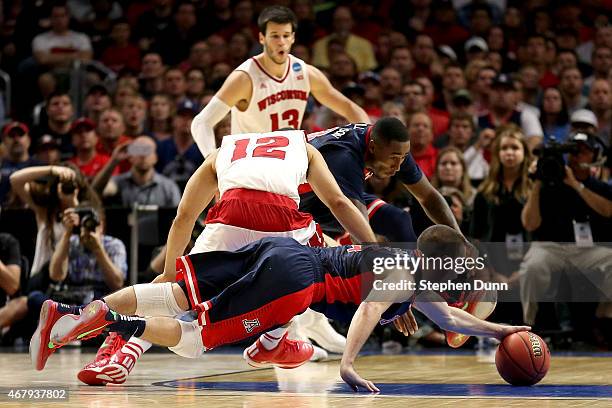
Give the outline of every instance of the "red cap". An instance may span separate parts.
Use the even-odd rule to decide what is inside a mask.
[[[4,135],[2,136],[6,136],[10,133],[9,132],[16,128],[17,128],[21,129],[24,133],[25,134],[29,133],[29,129],[27,125],[21,122],[15,121],[4,126],[2,134]]]
[[[90,119],[86,117],[80,117],[72,122],[70,129],[71,133],[80,127],[84,127],[88,129],[88,130],[92,130],[96,128],[96,124]]]

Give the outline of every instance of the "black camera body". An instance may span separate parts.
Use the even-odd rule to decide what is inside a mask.
[[[79,225],[74,227],[72,233],[80,235],[81,231],[81,228],[83,228],[87,231],[94,232],[96,228],[100,225],[100,221],[99,216],[95,209],[91,207],[80,207],[74,209],[74,212],[79,215],[79,219],[80,221]]]
[[[560,143],[552,141],[547,144],[534,149],[534,154],[538,157],[537,168],[534,174],[530,175],[533,179],[542,181],[543,184],[549,186],[558,186],[562,184],[565,177],[565,164],[564,154],[571,153],[575,153],[579,150],[576,142],[570,142]]]

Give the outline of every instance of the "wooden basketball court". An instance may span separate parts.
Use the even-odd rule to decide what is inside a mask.
[[[490,357],[478,357],[473,353],[454,350],[395,355],[372,354],[361,357],[357,363],[358,370],[366,378],[374,381],[381,390],[381,394],[354,393],[340,380],[338,372],[339,360],[308,364],[293,370],[251,368],[242,360],[239,350],[212,353],[199,360],[189,360],[167,353],[148,353],[141,359],[126,383],[121,386],[92,387],[80,384],[76,377],[79,368],[91,360],[93,354],[70,348],[61,350],[51,357],[44,372],[33,370],[27,353],[0,353],[0,364],[2,368],[0,405],[22,407],[31,404],[40,407],[150,407],[154,405],[182,408],[197,407],[235,407],[256,408],[285,407],[289,408],[314,407],[405,407],[433,406],[488,407],[510,407],[536,403],[538,407],[612,407],[612,353],[576,355],[552,355],[550,372],[539,385],[531,387],[513,387],[504,383],[497,373]],[[6,394],[9,389],[23,387],[44,388],[53,386],[68,386],[69,401],[10,401]]]

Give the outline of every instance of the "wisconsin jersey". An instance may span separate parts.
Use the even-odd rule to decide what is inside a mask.
[[[285,127],[300,128],[310,90],[310,84],[307,69],[307,63],[289,54],[286,74],[280,79],[275,77],[266,72],[263,67],[255,58],[251,58],[242,63],[236,70],[246,72],[252,80],[252,94],[250,102],[246,110],[242,111],[235,106],[231,110],[231,134],[275,131]]]
[[[308,159],[304,132],[295,130],[264,133],[257,133],[230,135],[224,137],[216,159],[216,167],[219,189],[222,199],[225,192],[232,189],[245,189],[263,191],[287,196],[299,205],[299,199],[298,186],[306,181],[308,166]]]

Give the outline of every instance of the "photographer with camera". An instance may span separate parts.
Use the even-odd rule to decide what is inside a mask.
[[[521,214],[521,221],[526,230],[532,233],[534,240],[520,267],[521,297],[525,322],[534,324],[538,307],[536,300],[560,294],[561,284],[568,278],[571,290],[576,291],[587,278],[603,293],[612,293],[612,248],[593,245],[598,242],[612,242],[612,186],[593,177],[593,169],[604,164],[605,145],[592,134],[581,132],[570,135],[566,144],[552,143],[534,151],[539,157],[534,175],[535,181]],[[598,318],[612,318],[612,310],[602,302],[595,313]],[[567,166],[564,160],[564,153],[568,155]],[[581,323],[588,323],[588,319],[580,319]],[[560,325],[569,324],[567,320]]]

